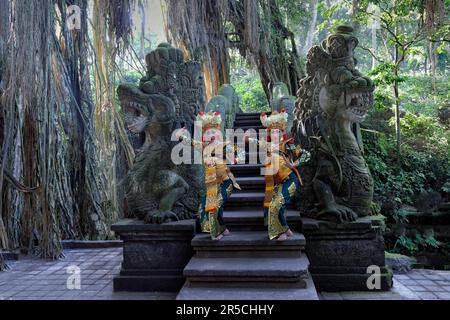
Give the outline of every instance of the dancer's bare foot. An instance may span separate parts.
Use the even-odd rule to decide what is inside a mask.
[[[286,233],[284,233],[280,235],[275,239],[278,241],[283,241],[287,240],[288,237],[287,237]]]
[[[217,241],[221,240],[223,237],[223,235],[221,234],[219,235],[213,240]]]
[[[285,234],[289,237],[291,237],[295,234],[289,229],[288,229]]]
[[[230,233],[231,232],[227,229],[226,228],[222,234],[225,236],[229,235]]]

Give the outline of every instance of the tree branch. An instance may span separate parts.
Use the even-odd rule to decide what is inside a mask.
[[[376,60],[381,63],[384,63],[384,61],[382,60],[373,53],[371,49],[363,47],[364,46],[359,46],[360,49],[361,47],[361,49],[369,52],[372,57]]]

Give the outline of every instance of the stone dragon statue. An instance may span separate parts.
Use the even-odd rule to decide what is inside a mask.
[[[241,111],[239,107],[239,98],[235,90],[232,86],[228,84],[223,84],[219,90],[218,95],[212,97],[208,102],[205,107],[205,112],[211,111],[220,113],[223,120],[222,123],[222,130],[225,134],[225,129],[232,129],[235,118],[236,113]]]
[[[305,185],[300,195],[300,210],[304,215],[319,219],[341,222],[347,222],[371,214],[373,194],[373,180],[367,164],[363,156],[363,147],[359,125],[373,104],[374,83],[371,79],[361,74],[355,67],[354,51],[358,44],[357,38],[353,36],[351,27],[340,26],[335,33],[331,34],[318,46],[314,46],[309,50],[306,68],[307,76],[300,81],[295,110],[295,118],[292,132],[298,143],[311,152],[312,156],[311,161],[302,169]]]
[[[173,130],[182,126],[192,129],[195,116],[198,112],[204,110],[203,92],[204,92],[201,66],[197,62],[189,61],[185,62],[181,50],[174,48],[167,44],[160,44],[157,48],[146,56],[147,74],[141,79],[139,87],[131,84],[123,84],[118,87],[118,94],[125,117],[125,123],[136,154],[135,160],[125,179],[127,201],[129,209],[132,215],[143,220],[148,223],[157,223],[192,218],[197,210],[199,202],[198,192],[202,189],[201,167],[197,165],[174,165],[171,159],[171,150],[175,143],[171,138]]]

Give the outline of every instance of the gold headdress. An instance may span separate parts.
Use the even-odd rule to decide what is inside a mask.
[[[202,124],[202,131],[204,132],[208,130],[209,129],[213,128],[221,130],[222,121],[221,116],[219,112],[214,112],[210,111],[206,113],[204,112],[199,112],[196,118],[196,121],[200,121]]]
[[[261,113],[260,119],[264,127],[268,129],[274,129],[285,130],[288,122],[288,115],[285,110],[284,107],[279,114],[277,111],[273,111],[269,117],[266,113]]]

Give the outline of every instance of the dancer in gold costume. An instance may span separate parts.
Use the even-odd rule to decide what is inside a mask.
[[[231,144],[227,142],[223,143],[221,128],[222,119],[218,112],[200,112],[197,116],[196,120],[201,122],[202,126],[202,141],[198,141],[186,137],[183,129],[176,134],[186,144],[192,144],[197,150],[202,151],[205,176],[206,195],[203,196],[199,207],[199,220],[202,232],[206,232],[210,233],[213,240],[219,240],[230,233],[226,227],[223,216],[224,206],[234,188],[241,190],[228,166],[223,156],[226,148]]]
[[[302,183],[297,169],[300,164],[300,157],[303,152],[300,146],[293,143],[293,139],[286,139],[286,131],[288,116],[283,108],[279,114],[276,110],[268,117],[264,112],[260,118],[263,126],[267,128],[267,141],[259,140],[252,138],[247,138],[247,141],[258,143],[260,148],[265,148],[267,155],[265,168],[265,181],[264,214],[265,224],[268,228],[269,239],[282,241],[293,235],[287,223],[285,212],[287,206]]]

